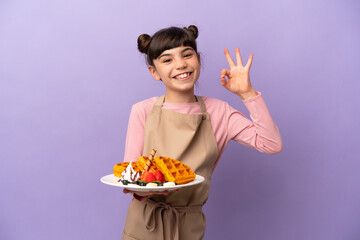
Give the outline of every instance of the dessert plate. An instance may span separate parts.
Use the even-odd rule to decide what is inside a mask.
[[[110,175],[103,176],[100,180],[102,183],[113,186],[125,188],[125,189],[133,191],[145,192],[156,191],[162,191],[173,190],[182,188],[199,184],[203,182],[205,180],[203,176],[197,175],[196,176],[194,180],[188,183],[179,185],[171,186],[162,186],[150,187],[135,185],[136,184],[128,185],[124,185],[120,182],[117,181],[121,178],[114,176],[114,174],[108,174]]]

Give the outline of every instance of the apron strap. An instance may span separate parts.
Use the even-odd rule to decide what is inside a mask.
[[[179,213],[189,212],[194,213],[198,212],[202,212],[202,206],[198,206],[178,207],[174,207],[170,205],[163,202],[156,202],[150,199],[146,199],[147,202],[150,206],[150,211],[145,220],[146,228],[150,231],[154,231],[156,227],[156,223],[158,220],[162,221],[163,219],[156,219],[156,211],[158,208],[161,212],[160,211],[160,216],[162,215],[162,211],[167,211],[171,213],[172,214],[171,219],[171,231],[169,231],[174,233],[174,235],[172,239],[177,240],[179,239]],[[165,226],[162,223],[161,226]]]
[[[161,108],[163,104],[165,97],[165,95],[161,95],[163,96],[158,97],[154,105],[155,106],[160,107]]]
[[[200,106],[200,109],[203,116],[203,120],[205,120],[207,116],[206,108],[203,100],[201,96],[195,96]]]

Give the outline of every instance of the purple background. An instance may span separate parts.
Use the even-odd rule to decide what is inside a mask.
[[[239,46],[244,59],[254,53],[251,77],[255,89],[262,92],[269,109],[281,132],[284,144],[283,152],[275,155],[267,155],[235,143],[229,144],[214,174],[210,197],[205,209],[207,220],[206,239],[289,240],[354,240],[360,238],[359,109],[355,103],[359,89],[360,29],[359,1],[325,1],[315,0],[281,1],[178,1],[160,0],[154,1],[88,0],[66,1],[23,1],[1,0],[0,8],[0,240],[31,239],[37,240],[88,239],[120,239],[130,196],[122,194],[121,189],[102,184],[99,180],[101,176],[111,173],[114,164],[122,161],[127,124],[131,105],[138,101],[165,92],[162,84],[153,80],[147,70],[143,56],[137,51],[136,40],[141,33],[153,33],[162,27],[197,25],[200,32],[198,43],[204,64],[196,93],[225,100],[248,116],[247,110],[239,99],[221,87],[219,76],[221,69],[229,67],[222,51],[227,47],[234,56],[234,48]]]

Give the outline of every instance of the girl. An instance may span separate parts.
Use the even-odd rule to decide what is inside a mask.
[[[145,33],[138,37],[138,50],[147,56],[148,68],[154,79],[162,81],[166,88],[165,95],[148,99],[133,105],[130,116],[125,149],[125,161],[136,161],[142,155],[148,156],[153,148],[157,149],[156,156],[164,156],[179,160],[188,165],[197,174],[206,178],[202,184],[184,188],[178,191],[149,193],[123,191],[127,193],[132,193],[134,197],[129,208],[123,233],[122,239],[144,239],[148,240],[171,239],[197,240],[203,238],[205,231],[205,217],[202,211],[202,207],[207,200],[210,184],[211,175],[219,160],[228,142],[232,140],[266,153],[279,153],[282,148],[282,143],[278,129],[272,120],[261,94],[255,91],[250,82],[249,72],[253,57],[252,53],[244,67],[239,50],[235,49],[237,65],[225,48],[225,56],[231,69],[223,69],[220,74],[221,83],[226,89],[240,97],[249,111],[252,121],[223,101],[194,95],[194,85],[199,78],[201,65],[200,56],[197,50],[196,39],[198,35],[198,28],[192,25],[187,28],[172,27],[160,30],[151,37]]]

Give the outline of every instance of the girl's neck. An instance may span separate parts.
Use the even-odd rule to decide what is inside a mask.
[[[167,91],[165,94],[165,102],[174,103],[189,103],[198,101],[196,99],[193,91],[188,93],[178,92],[171,92]]]

